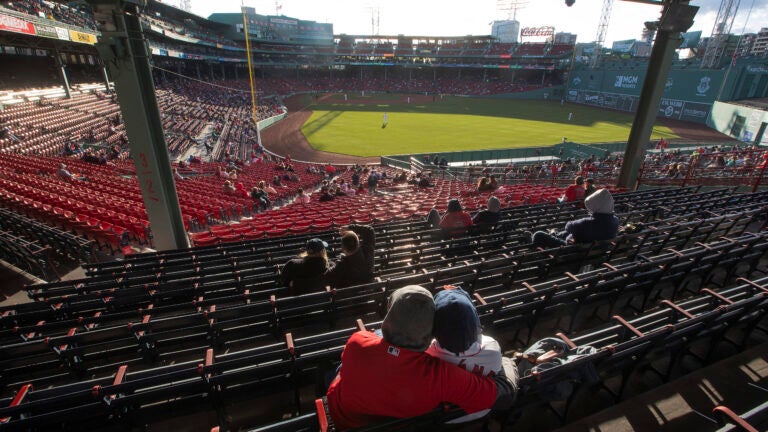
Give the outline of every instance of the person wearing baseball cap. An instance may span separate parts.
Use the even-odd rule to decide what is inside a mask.
[[[458,405],[465,413],[473,413],[489,409],[508,409],[514,401],[518,388],[517,369],[511,361],[503,365],[503,372],[492,376],[482,376],[425,353],[432,341],[435,304],[431,293],[423,287],[412,285],[395,290],[389,299],[388,310],[381,327],[381,335],[366,330],[354,333],[347,342],[341,356],[342,364],[326,395],[327,406],[335,430],[341,431],[365,426],[391,418],[404,418],[416,416],[432,411],[444,402]]]
[[[326,242],[318,238],[312,238],[306,242],[305,250],[296,257],[289,260],[280,270],[278,278],[278,283],[289,288],[290,295],[297,295],[322,290],[324,287],[324,275],[331,267],[331,263],[329,263],[326,250],[328,246]]]
[[[431,355],[445,361],[459,366],[475,374],[482,376],[493,376],[502,373],[503,359],[500,346],[497,341],[490,337],[482,334],[482,327],[475,307],[472,302],[468,293],[459,287],[446,286],[434,295],[435,310],[433,328],[434,339],[426,352]],[[461,423],[471,421],[482,417],[487,414],[489,410],[483,410],[451,421],[448,423]]]
[[[593,178],[587,178],[585,181],[585,198],[588,197],[598,189],[595,186],[595,179]]]

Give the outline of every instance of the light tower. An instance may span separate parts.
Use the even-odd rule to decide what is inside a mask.
[[[518,11],[526,6],[528,2],[525,0],[497,0],[497,15],[499,19],[495,20],[490,23],[492,27],[491,34],[497,38],[499,42],[508,43],[517,43],[520,29],[520,24],[516,17]]]
[[[599,66],[600,56],[607,32],[608,27],[610,20],[614,0],[604,0],[595,40],[595,48],[589,65],[593,68]]]
[[[712,33],[706,48],[701,64],[702,68],[715,68],[719,67],[726,49],[733,22],[740,4],[740,0],[722,0],[713,28]]]
[[[516,17],[518,10],[523,9],[527,5],[528,1],[526,0],[497,0],[497,11],[499,15],[503,16],[508,20],[516,21]]]

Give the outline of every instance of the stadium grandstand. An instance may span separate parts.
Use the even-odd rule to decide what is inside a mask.
[[[583,431],[768,430],[768,133],[768,61],[722,33],[703,40],[685,34],[692,58],[671,60],[660,73],[645,41],[624,41],[612,48],[579,43],[547,27],[522,29],[532,38],[508,41],[495,36],[335,35],[333,24],[244,10],[204,18],[156,0],[4,0],[0,2],[0,356],[0,431],[92,430],[277,431],[417,431],[424,430]],[[418,327],[420,309],[395,324],[398,301],[415,292],[428,293],[428,351],[392,342],[394,326]],[[385,341],[382,356],[416,359],[423,382],[406,382],[407,372],[369,370],[354,357],[358,339]],[[496,342],[500,368],[484,378],[428,356],[438,350],[462,357],[487,338]],[[470,310],[452,311],[448,321],[471,320],[469,347],[453,354],[441,337],[462,337],[460,325],[439,331],[441,299],[458,293]],[[459,386],[432,382],[438,370],[476,385],[421,411],[423,389]],[[427,129],[437,137],[387,145],[408,119],[426,115],[407,132]],[[466,422],[465,411],[492,408],[491,394],[500,399],[489,414]],[[643,84],[661,76],[651,105]],[[359,376],[399,387],[389,395]],[[686,29],[659,26],[659,32],[684,33]],[[355,140],[375,142],[368,153]]]

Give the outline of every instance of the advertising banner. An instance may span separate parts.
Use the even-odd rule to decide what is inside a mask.
[[[55,27],[47,25],[37,23],[34,24],[36,35],[49,38],[58,39],[58,34]]]
[[[521,37],[546,37],[553,36],[555,31],[554,27],[550,26],[543,26],[541,27],[526,27],[521,30]]]
[[[58,39],[63,40],[70,40],[70,38],[68,30],[64,28],[56,27],[55,28]]]
[[[685,102],[680,119],[686,121],[704,123],[707,119],[712,108],[712,104],[703,103],[689,102]]]
[[[73,30],[69,30],[69,34],[71,41],[81,43],[93,45],[96,43],[96,38],[95,34],[85,33]]]
[[[6,31],[10,32],[27,34],[31,35],[35,35],[35,29],[32,23],[23,20],[9,15],[0,14],[0,31]]]
[[[618,93],[582,90],[572,88],[567,91],[566,98],[569,102],[573,102],[630,112],[635,112],[639,101],[639,97],[634,95]],[[712,108],[711,104],[686,101],[677,99],[666,98],[662,98],[657,115],[659,117],[699,123],[705,123]]]

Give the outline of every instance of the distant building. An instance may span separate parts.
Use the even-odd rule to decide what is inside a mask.
[[[768,55],[768,28],[764,27],[758,32],[756,36],[750,52],[751,55],[764,56]]]
[[[520,30],[520,22],[515,20],[500,20],[498,21],[493,21],[492,24],[491,35],[498,38],[499,42],[506,43],[517,43]]]
[[[329,23],[319,23],[314,21],[302,20],[285,16],[271,16],[256,14],[254,7],[244,7],[248,25],[248,32],[251,38],[259,40],[282,42],[288,42],[314,44],[333,44],[333,25]],[[245,40],[242,13],[215,13],[210,15],[208,19],[215,22],[231,25],[233,30],[227,36],[233,40]]]
[[[577,35],[575,34],[563,32],[557,32],[554,37],[554,44],[559,44],[576,45]]]
[[[750,55],[756,39],[757,39],[757,34],[753,33],[747,33],[742,35],[739,45],[737,49],[737,55],[741,57],[745,57]]]

